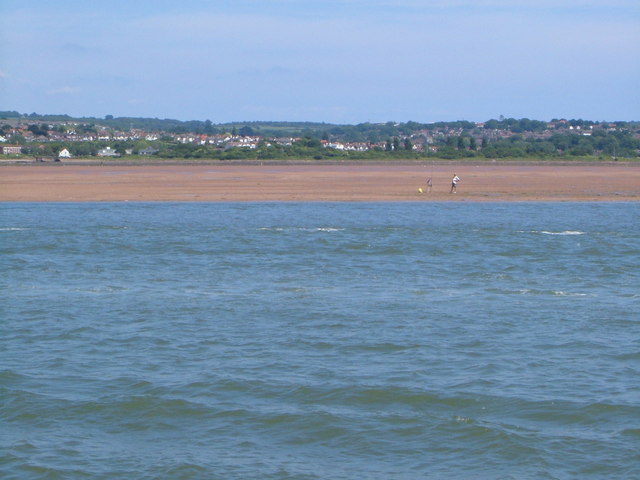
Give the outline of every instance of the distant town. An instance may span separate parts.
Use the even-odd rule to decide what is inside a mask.
[[[548,122],[526,119],[501,118],[480,122],[458,121],[423,124],[415,122],[398,123],[394,122],[346,125],[306,122],[244,122],[217,124],[207,121],[186,121],[106,116],[102,118],[73,118],[66,115],[39,115],[5,111],[0,113],[0,153],[5,158],[27,158],[60,161],[73,158],[116,158],[131,157],[238,160],[247,159],[259,160],[297,158],[321,159],[434,158],[452,159],[463,158],[557,158],[640,159],[640,122],[609,122],[557,119]]]

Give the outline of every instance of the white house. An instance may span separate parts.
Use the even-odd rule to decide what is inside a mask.
[[[0,146],[0,154],[20,154],[21,152],[21,148],[23,148],[19,145],[8,145],[4,146]]]
[[[109,146],[107,146],[107,147],[98,151],[97,156],[104,157],[116,157],[120,156],[116,151]]]
[[[66,149],[61,150],[58,155],[58,158],[71,158],[72,155],[71,155],[69,151],[65,148]]]

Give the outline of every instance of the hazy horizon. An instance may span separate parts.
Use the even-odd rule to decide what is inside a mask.
[[[499,118],[489,118],[473,121],[462,119],[446,121],[442,120],[435,120],[428,122],[418,122],[412,119],[400,122],[390,120],[375,122],[339,123],[311,120],[246,120],[239,119],[216,122],[212,122],[212,125],[229,125],[268,124],[288,123],[295,124],[301,124],[347,126],[354,126],[369,123],[373,125],[383,125],[389,123],[394,123],[399,125],[411,122],[427,125],[437,123],[454,123],[460,121],[469,121],[476,124],[483,123],[494,120],[503,121]],[[62,117],[67,116],[74,120],[78,119],[107,120],[111,116],[115,120],[122,119],[157,120],[161,121],[192,122],[205,122],[211,120],[199,118],[181,119],[166,117],[147,117],[139,115],[114,116],[109,114],[100,116],[89,115],[83,116],[75,116],[62,112],[17,112],[22,116],[19,118],[28,118],[34,114],[40,117],[58,116]],[[541,121],[550,122],[554,120],[571,122],[578,121],[601,123],[629,122],[630,123],[640,122],[640,120],[621,120],[617,119],[599,120],[584,118],[565,118],[541,119],[526,117],[518,117],[514,120],[522,120],[527,119],[533,121]],[[505,121],[515,117],[504,117]],[[5,111],[16,111],[14,110],[0,110],[0,112]]]

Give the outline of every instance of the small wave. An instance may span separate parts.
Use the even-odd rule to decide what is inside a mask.
[[[586,232],[575,230],[554,231],[542,230],[517,230],[516,233],[525,234],[538,234],[543,235],[562,236],[566,236],[585,235]]]
[[[559,290],[555,290],[551,293],[556,296],[575,296],[580,297],[587,296],[587,294],[581,293],[577,293],[567,292]]]
[[[74,292],[81,293],[96,294],[113,293],[127,291],[128,289],[127,287],[123,286],[107,285],[102,286],[97,286],[91,287],[77,288],[73,289]]]
[[[274,231],[278,232],[285,231],[285,228],[281,227],[262,227],[257,230],[264,231]]]
[[[582,235],[586,234],[586,232],[578,231],[572,231],[566,230],[568,231],[551,232],[553,231],[545,231],[535,232],[540,234],[549,235],[567,236],[578,235]]]
[[[29,230],[28,228],[20,227],[0,227],[0,231],[22,231]]]
[[[529,289],[528,288],[513,290],[509,289],[495,288],[494,287],[485,289],[487,293],[499,294],[508,295],[530,295],[534,296],[543,295],[547,295],[565,297],[585,297],[589,295],[585,293],[569,292],[558,290],[551,290]]]
[[[24,375],[15,372],[11,370],[3,369],[5,370],[0,370],[0,384],[6,385],[10,382],[16,382],[25,378]]]
[[[344,231],[346,228],[328,227],[261,227],[257,230],[264,231],[273,231],[277,232],[290,231],[315,232],[333,232]]]
[[[454,416],[453,419],[455,422],[460,423],[470,424],[476,422],[472,418],[460,416]]]

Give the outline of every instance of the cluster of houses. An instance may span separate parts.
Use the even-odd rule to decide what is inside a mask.
[[[20,155],[22,152],[22,145],[0,145],[0,155]],[[111,147],[107,146],[97,152],[97,156],[102,157],[119,157],[122,155]],[[148,147],[137,152],[140,155],[155,155],[159,150],[152,147]],[[68,159],[72,157],[72,155],[67,148],[63,148],[57,155],[57,159]],[[133,155],[133,150],[131,149],[127,149],[124,154]]]
[[[235,148],[255,149],[262,145],[267,146],[275,145],[287,147],[302,139],[297,137],[287,137],[269,138],[256,135],[214,134],[196,134],[192,133],[180,134],[165,132],[149,132],[133,129],[128,132],[111,131],[102,127],[98,133],[78,133],[71,127],[62,132],[51,129],[46,136],[34,134],[24,125],[11,128],[6,136],[19,135],[24,138],[26,143],[63,142],[90,142],[97,141],[110,142],[143,140],[149,142],[153,142],[162,138],[175,143],[197,145],[208,145],[226,149]],[[440,131],[427,130],[416,132],[409,137],[414,151],[436,150],[437,141],[451,135],[458,135],[462,133],[462,129],[456,130],[449,129]],[[355,151],[362,152],[378,148],[383,149],[387,147],[386,142],[352,142],[337,140],[321,140],[321,145],[326,148],[344,151]],[[5,145],[6,137],[0,136],[0,154],[20,154],[22,148],[18,145]],[[97,156],[104,157],[117,157],[122,155],[113,148],[108,146],[97,151]],[[158,149],[150,147],[135,152],[140,155],[153,155],[157,153]],[[66,148],[59,152],[58,158],[70,158],[71,154]],[[124,150],[125,155],[134,154],[133,150]]]
[[[5,130],[4,136],[0,135],[0,155],[18,155],[22,153],[21,145],[7,144],[7,138],[18,135],[25,139],[26,143],[41,142],[88,142],[101,141],[105,142],[138,141],[154,142],[162,138],[175,143],[197,145],[207,145],[225,149],[234,148],[242,148],[255,149],[261,146],[277,145],[282,146],[290,146],[302,139],[293,137],[269,138],[255,135],[215,134],[180,134],[165,132],[149,132],[132,128],[128,132],[116,131],[98,125],[93,132],[85,132],[76,123],[61,123],[55,126],[50,124],[46,135],[36,135],[24,123]],[[450,137],[458,137],[464,134],[475,138],[478,144],[484,139],[495,140],[512,136],[513,132],[506,129],[486,129],[484,123],[477,123],[472,131],[447,126],[417,131],[410,136],[399,140],[403,142],[407,140],[412,149],[418,152],[435,151]],[[319,141],[324,148],[346,151],[362,152],[374,149],[389,149],[387,141],[377,142],[351,142],[335,139]],[[547,123],[547,130],[539,132],[526,132],[526,137],[548,138],[561,127],[570,132],[588,136],[592,134],[593,125],[584,127],[560,124],[565,120]],[[122,153],[129,155],[134,153],[133,149],[128,149],[123,152],[118,152],[111,145],[97,151],[98,157],[119,157]],[[155,155],[159,149],[148,147],[134,152],[140,155]],[[66,148],[59,151],[58,158],[62,159],[72,157]],[[604,124],[598,128],[616,129],[614,124],[608,125]]]

